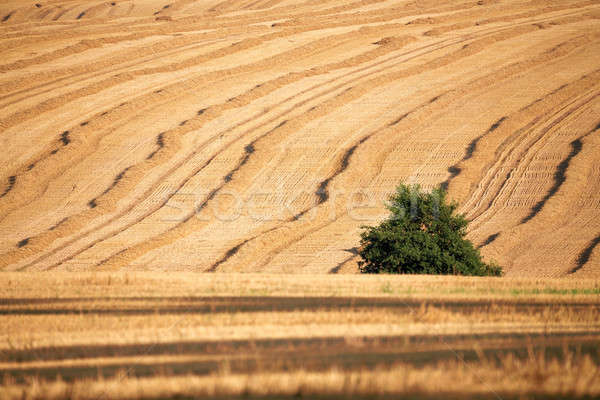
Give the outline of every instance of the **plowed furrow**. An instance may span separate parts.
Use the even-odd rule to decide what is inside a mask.
[[[415,67],[415,68],[397,73],[392,73],[382,79],[373,80],[359,86],[355,86],[333,99],[309,112],[296,124],[289,123],[283,128],[288,132],[293,129],[299,129],[308,121],[314,119],[325,110],[329,112],[353,99],[357,98],[370,90],[390,80],[397,79],[398,75],[405,77],[422,72],[423,67]],[[168,235],[163,241],[158,242],[164,245],[169,243],[189,229],[184,226],[188,223],[195,224],[197,220],[192,220],[190,215],[179,227],[168,230]],[[457,55],[465,57],[475,54],[483,50],[483,46],[489,39],[480,39],[480,41],[469,47],[457,51]],[[444,56],[437,59],[426,65],[425,68],[435,69],[446,65],[456,58],[453,54],[449,56]],[[491,39],[507,39],[515,35],[519,35],[532,30],[526,27],[524,28],[515,28],[513,33],[505,32],[501,34],[492,35]],[[127,261],[123,258],[125,254],[120,254],[118,259],[113,262],[112,265],[122,265],[132,260]],[[157,242],[150,247],[148,243],[140,247],[148,249],[144,253],[157,247]],[[138,251],[135,256],[136,258],[143,254]],[[209,200],[215,197],[211,192],[212,198],[207,199]]]
[[[256,268],[262,268],[270,262],[280,253],[285,249],[305,239],[306,236],[316,233],[329,225],[338,221],[339,217],[327,222],[316,223],[307,230],[300,228],[290,230],[297,233],[290,238],[289,230],[289,226],[283,226],[280,232],[275,231],[262,241],[262,243],[267,243],[271,246],[278,246],[269,250],[263,249],[262,253],[267,252],[267,255],[262,256],[262,261],[252,260],[236,261],[241,264],[250,263]],[[457,93],[465,92],[472,93],[476,87],[484,88],[486,84],[482,84],[488,79],[499,80],[499,74],[493,73],[488,76],[472,83],[462,90],[457,90]],[[534,67],[537,63],[528,62],[521,64],[517,64],[507,68],[502,72],[510,77],[509,73],[513,73],[522,72],[523,69]],[[547,57],[550,54],[544,54],[539,58],[539,62],[546,62],[554,57]],[[410,119],[403,121],[406,116],[405,114],[400,121],[392,121],[392,127],[399,122],[407,124],[411,123]],[[316,195],[317,199],[323,198],[326,192],[317,190]],[[431,112],[429,107],[424,107],[419,111],[423,114]],[[306,214],[312,207],[301,212],[299,216]],[[317,222],[327,218],[313,217]],[[236,245],[234,254],[238,254],[239,245]],[[275,238],[279,237],[287,237],[284,241]],[[386,134],[385,130],[381,130],[378,134]],[[317,206],[322,203],[317,200],[314,205]],[[416,110],[412,110],[408,115],[414,114]],[[430,100],[425,106],[433,104]],[[404,128],[400,125],[396,130]],[[248,245],[248,241],[244,241],[244,245]],[[294,218],[288,224],[298,219]],[[327,179],[321,182],[329,182]],[[341,211],[341,215],[344,215],[344,211]],[[296,224],[302,224],[301,221]],[[253,239],[259,238],[260,235]],[[593,81],[592,77],[589,81]],[[255,247],[252,251],[256,251]]]
[[[579,154],[583,146],[582,139],[600,129],[600,125],[593,130],[581,136],[569,143],[571,150],[566,158],[560,162],[553,177],[554,183],[543,198],[534,206],[529,214],[522,219],[521,223],[525,223],[532,219],[539,213],[546,203],[559,189],[566,179],[566,172],[572,159]]]
[[[334,68],[337,68],[348,65],[348,64],[344,62],[339,64],[334,64]],[[316,71],[314,72],[318,72],[322,70],[320,69]],[[357,59],[360,60],[360,57]],[[394,44],[393,41],[392,44]]]
[[[240,106],[247,103],[251,99],[255,97],[255,92],[259,92],[263,95],[267,94],[278,87],[300,79],[304,77],[303,75],[296,75],[292,74],[273,82],[277,86],[273,86],[269,84],[263,85],[248,93],[235,99],[236,101],[229,102],[219,107],[210,107],[210,113],[203,113],[197,118],[201,121],[206,119],[207,114],[211,114],[210,119],[215,118],[224,111],[230,108]],[[345,62],[334,64],[331,69],[319,69],[311,72],[309,75],[315,75],[323,73],[325,70],[338,69],[354,63],[361,63],[378,57],[390,51],[395,51],[402,42],[391,43],[391,46],[384,46],[383,51],[375,50],[365,55],[365,57],[356,57]],[[190,123],[183,127],[179,127],[174,131],[192,131],[193,127],[198,128],[198,120],[194,123]],[[168,136],[173,136],[176,132],[166,132],[163,136],[164,141]],[[53,232],[53,236],[58,236],[58,232]],[[194,152],[188,159],[195,155]],[[163,154],[163,158],[167,158]]]
[[[586,90],[594,86],[597,82],[594,77],[585,76],[570,84],[562,87],[535,101],[526,106],[513,115],[506,117],[501,125],[492,131],[494,133],[478,139],[479,151],[469,155],[467,163],[459,163],[453,167],[461,170],[461,174],[450,183],[449,190],[458,193],[462,191],[464,197],[459,199],[474,210],[474,206],[468,202],[466,197],[470,196],[472,200],[468,200],[473,203],[480,198],[474,193],[476,183],[482,186],[483,176],[473,177],[471,171],[465,171],[469,165],[481,165],[483,157],[496,161],[509,140],[518,145],[519,141],[514,140],[520,135],[531,130],[545,118],[552,108],[554,104],[568,101],[570,96],[577,96],[581,90]],[[459,181],[469,182],[470,189],[466,192],[462,187],[454,189],[453,184],[460,185],[464,183]],[[530,118],[529,122],[523,126],[519,126],[514,123]],[[567,118],[570,112],[564,112],[562,119]],[[493,166],[489,163],[483,171],[486,171]],[[478,168],[472,172],[482,173],[482,169]],[[565,108],[563,104],[559,110]],[[477,189],[480,193],[484,189]],[[493,148],[487,147],[492,144]]]
[[[344,272],[356,269],[359,226],[374,223],[386,212],[380,201],[400,182],[417,182],[428,188],[442,184],[471,220],[469,235],[487,257],[497,258],[509,274],[593,276],[597,270],[599,172],[594,151],[600,110],[598,101],[600,5],[594,0],[481,1],[418,2],[387,0],[253,0],[196,2],[192,0],[91,2],[86,0],[8,1],[0,5],[0,73],[0,144],[4,149],[0,172],[0,268],[6,270],[166,268],[212,271],[263,271]]]
[[[501,196],[510,196],[510,192],[513,188],[512,183],[518,180],[530,161],[539,142],[548,140],[553,136],[549,133],[555,130],[563,121],[595,99],[600,95],[596,93],[571,107],[578,99],[570,101],[553,114],[548,116],[552,119],[549,122],[543,118],[537,118],[533,123],[518,131],[517,135],[510,136],[509,143],[505,142],[501,145],[503,149],[499,162],[490,170],[497,171],[502,167],[506,172],[502,174],[492,175],[494,179],[489,181],[489,185],[481,188],[484,197],[476,199],[478,207],[468,215],[476,222],[473,226],[475,228],[493,216],[493,212],[498,209],[493,205]],[[521,219],[521,224],[529,221],[537,212],[530,217],[531,213]],[[545,202],[549,197],[540,201]],[[539,124],[544,124],[540,128]],[[559,185],[554,191],[558,190]],[[577,154],[576,152],[571,158]]]

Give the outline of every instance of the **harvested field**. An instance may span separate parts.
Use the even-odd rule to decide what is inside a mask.
[[[314,398],[319,399],[478,398],[600,398],[600,151],[600,2],[596,0],[257,0],[114,0],[3,0],[0,7],[0,163],[0,399]],[[497,259],[507,278],[356,276],[360,226],[379,222],[386,214],[383,202],[400,182],[446,187],[470,222],[468,236],[488,259]]]
[[[224,274],[70,273],[35,274],[1,273],[0,286],[6,289],[0,301],[0,398],[54,398],[58,399],[207,397],[244,398],[350,397],[354,398],[443,395],[464,398],[529,398],[552,395],[573,398],[600,395],[600,323],[600,282],[591,280],[457,278],[388,276]]]
[[[382,201],[401,182],[417,182],[428,188],[444,184],[471,221],[469,236],[487,258],[496,258],[510,277],[597,277],[600,272],[599,134],[600,122],[600,5],[597,0],[486,0],[482,1],[328,0],[203,1],[121,0],[2,0],[0,7],[0,143],[5,150],[0,156],[0,269],[8,271],[165,270],[169,271],[347,273],[356,271],[359,226],[378,222],[384,212]]]

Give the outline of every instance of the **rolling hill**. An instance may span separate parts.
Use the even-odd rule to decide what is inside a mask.
[[[0,139],[2,148],[0,178],[0,270],[180,270],[226,272],[355,273],[360,225],[377,223],[386,213],[382,202],[400,181],[418,183],[427,188],[443,184],[471,221],[469,236],[485,257],[497,259],[510,277],[600,277],[600,1],[500,0],[460,1],[404,0],[159,0],[4,0],[0,5]]]

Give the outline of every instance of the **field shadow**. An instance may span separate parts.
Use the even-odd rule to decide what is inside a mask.
[[[301,369],[307,371],[324,371],[334,368],[346,371],[366,369],[403,363],[418,367],[446,360],[479,361],[483,357],[488,361],[498,363],[509,354],[520,359],[526,359],[532,350],[548,358],[561,359],[567,351],[576,351],[598,360],[598,336],[556,335],[511,335],[497,338],[470,338],[423,341],[398,337],[362,342],[343,342],[343,338],[290,339],[254,341],[179,343],[102,347],[87,346],[77,349],[73,347],[61,354],[80,358],[83,351],[90,364],[83,365],[61,364],[14,368],[0,368],[0,376],[10,377],[18,382],[24,382],[32,377],[48,380],[60,379],[71,381],[87,378],[114,377],[126,371],[127,375],[139,377],[161,375],[212,375],[226,368],[230,373],[285,372]],[[121,357],[137,354],[141,357],[137,361],[113,359],[101,365],[95,365],[92,357],[101,355],[105,357],[111,355]],[[187,355],[188,359],[180,360],[144,359],[151,355]],[[188,357],[199,351],[196,357]]]

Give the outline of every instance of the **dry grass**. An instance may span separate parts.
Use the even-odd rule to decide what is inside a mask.
[[[0,273],[0,285],[3,289],[3,297],[67,298],[72,297],[149,297],[172,296],[351,296],[367,297],[378,296],[384,297],[458,299],[464,298],[491,299],[531,299],[535,301],[544,301],[553,299],[596,300],[600,294],[600,279],[576,279],[569,280],[545,278],[472,278],[448,276],[332,275],[246,274],[218,274],[210,276],[181,272],[165,274],[153,274],[140,272],[98,273],[90,272],[74,273],[55,272],[32,275],[17,273]]]
[[[77,344],[130,343],[156,343],[187,340],[223,340],[304,337],[384,336],[389,335],[475,333],[496,332],[534,332],[600,330],[598,310],[593,310],[553,312],[552,307],[539,313],[514,312],[514,308],[498,308],[493,312],[460,313],[430,308],[412,310],[408,314],[389,311],[354,311],[334,312],[315,310],[311,312],[290,313],[286,312],[191,315],[107,316],[90,315],[0,316],[0,349],[15,348],[30,348],[38,346],[57,346]]]
[[[428,332],[447,333],[503,330],[582,329],[595,327],[600,316],[598,307],[574,308],[562,303],[597,302],[599,282],[586,280],[512,279],[418,276],[333,276],[216,274],[208,276],[191,273],[179,273],[155,275],[144,273],[61,273],[32,274],[0,273],[0,287],[4,288],[0,311],[0,335],[0,348],[18,348],[93,343],[147,343],[195,339],[239,339],[295,336],[302,337],[330,335],[390,335]],[[294,304],[293,298],[308,299],[312,296],[323,296],[323,300],[306,306]],[[481,301],[468,309],[450,307],[453,301]],[[390,299],[390,304],[379,306],[369,303],[368,298]],[[328,305],[328,299],[350,298],[342,308],[334,303]],[[256,299],[257,308],[244,308],[245,298]],[[542,304],[535,309],[517,307],[521,302]],[[368,302],[361,306],[353,305],[351,298],[364,298]],[[241,296],[239,307],[223,296]],[[232,309],[212,309],[210,303],[219,306],[223,303]],[[22,303],[10,303],[10,299],[23,299]],[[30,314],[39,310],[48,314]]]
[[[432,396],[443,393],[465,397],[504,393],[502,398],[532,394],[595,394],[600,389],[592,378],[598,371],[596,348],[600,336],[598,282],[586,280],[516,279],[404,276],[204,275],[188,273],[159,274],[129,273],[62,273],[28,274],[0,274],[4,294],[0,300],[0,376],[5,375],[1,398],[135,398],[241,396],[284,396],[303,395],[338,396],[407,395]]]
[[[463,398],[513,398],[517,392],[520,398],[547,396],[575,398],[579,396],[600,396],[600,365],[589,357],[567,352],[563,359],[546,360],[532,352],[525,361],[506,356],[499,364],[483,360],[472,363],[454,361],[418,368],[408,365],[396,365],[390,368],[348,372],[334,369],[322,372],[298,371],[282,373],[228,374],[226,367],[218,374],[209,377],[187,376],[162,376],[140,379],[127,377],[125,370],[119,378],[107,380],[80,381],[73,383],[58,381],[49,383],[33,379],[25,386],[7,380],[0,389],[0,397],[7,400],[14,399],[97,399],[101,398],[122,399],[187,398],[253,397],[274,396],[278,398],[359,396],[391,396],[397,398],[404,396],[448,396],[457,395]]]
[[[117,270],[317,273],[357,271],[360,226],[376,224],[387,213],[382,202],[400,182],[416,182],[428,188],[445,183],[471,222],[469,236],[487,259],[495,258],[511,277],[600,277],[599,147],[600,7],[597,0],[418,0],[204,0],[4,0],[0,2],[0,142],[7,151],[0,153],[0,271],[113,271]]]

